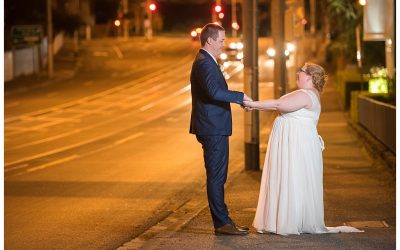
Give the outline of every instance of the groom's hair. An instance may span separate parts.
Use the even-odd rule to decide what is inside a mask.
[[[217,24],[213,23],[207,23],[202,29],[200,36],[201,46],[204,46],[206,43],[208,38],[210,37],[214,40],[216,40],[217,39],[219,34],[217,33],[220,31],[225,31],[225,29],[221,26]]]

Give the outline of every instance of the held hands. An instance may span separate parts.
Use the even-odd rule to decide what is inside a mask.
[[[250,97],[245,94],[244,93],[243,102],[242,109],[243,107],[246,111],[250,111],[254,109],[251,106],[251,102],[253,102],[253,101]]]

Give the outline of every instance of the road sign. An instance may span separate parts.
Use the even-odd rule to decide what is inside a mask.
[[[16,26],[12,26],[11,32],[12,36],[12,40],[14,45],[19,46],[36,44],[40,44],[41,40],[43,36],[43,29],[41,25],[18,25]]]

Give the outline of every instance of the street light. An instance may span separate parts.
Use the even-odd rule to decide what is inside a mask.
[[[232,28],[235,30],[238,30],[240,26],[239,25],[237,22],[233,22],[232,24]]]

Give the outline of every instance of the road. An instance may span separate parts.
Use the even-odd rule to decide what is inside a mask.
[[[133,38],[128,40],[102,39],[83,43],[74,70],[59,71],[59,80],[21,83],[5,87],[5,139],[4,187],[5,191],[5,249],[115,249],[167,216],[201,190],[206,181],[201,148],[193,136],[188,133],[191,106],[189,76],[191,64],[199,44],[186,38],[156,37],[151,43],[141,38]],[[233,104],[234,134],[231,138],[231,162],[243,161],[243,109]],[[225,69],[231,90],[243,90],[242,77],[242,65],[235,64]],[[260,63],[260,96],[271,90],[271,64]],[[259,51],[265,51],[265,41]],[[259,60],[267,62],[262,55]],[[232,167],[230,171],[238,171]]]

